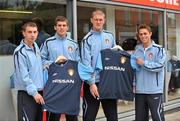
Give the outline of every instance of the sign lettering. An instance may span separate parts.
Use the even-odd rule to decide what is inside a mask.
[[[141,5],[143,5],[159,8],[164,8],[173,10],[177,10],[180,11],[180,0],[113,0],[111,1],[122,2],[129,3]]]

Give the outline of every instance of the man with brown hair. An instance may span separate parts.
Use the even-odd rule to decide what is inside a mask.
[[[40,53],[40,51],[35,41],[37,37],[38,33],[37,26],[35,23],[31,22],[26,22],[22,27],[22,33],[24,37],[24,39],[22,40],[20,45],[15,49],[14,54],[14,63],[15,71],[13,75],[13,76],[15,87],[18,91],[18,121],[25,121],[23,120],[32,121],[41,121],[42,119],[42,104],[44,104],[44,100],[42,96],[42,90],[44,86],[43,83],[43,76],[42,63]]]
[[[43,63],[44,66],[48,66],[54,62],[59,58],[57,57],[63,57],[67,59],[75,61],[79,61],[80,59],[79,52],[79,48],[77,42],[78,41],[73,40],[68,37],[67,36],[67,32],[69,28],[68,19],[63,16],[57,16],[55,20],[55,23],[54,28],[56,32],[55,35],[49,38],[45,41],[41,47],[41,51]],[[59,121],[60,118],[60,114],[50,113],[50,120],[53,121]],[[76,115],[70,115],[66,114],[66,121],[76,121],[78,120]]]
[[[164,81],[164,69],[165,65],[166,55],[165,51],[163,47],[157,44],[151,39],[152,33],[150,26],[146,25],[147,24],[143,24],[138,27],[138,37],[141,43],[137,45],[135,51],[133,55],[136,58],[135,63],[133,67],[136,69],[135,88],[136,88],[135,93],[135,105],[136,121],[149,121],[149,110],[150,110],[152,118],[153,121],[165,121],[164,117],[163,106],[163,101]]]

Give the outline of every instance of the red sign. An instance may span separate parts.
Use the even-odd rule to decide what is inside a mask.
[[[164,8],[174,10],[180,10],[180,0],[113,0],[111,1],[122,2],[134,4],[143,5],[154,7],[160,8]]]

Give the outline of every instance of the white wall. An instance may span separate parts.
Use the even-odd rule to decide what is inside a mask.
[[[178,59],[180,60],[180,15],[178,15],[180,14],[176,15],[176,51]]]
[[[13,107],[12,100],[11,92],[10,87],[10,80],[9,78],[13,71],[13,61],[12,56],[0,56],[0,121],[15,121],[16,119],[15,111]]]
[[[110,6],[112,7],[108,6],[106,9],[106,26],[108,31],[114,34],[114,38],[115,36],[115,11],[114,7]]]

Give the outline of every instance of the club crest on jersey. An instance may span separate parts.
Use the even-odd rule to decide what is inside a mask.
[[[105,60],[108,61],[111,59],[107,57],[106,56]]]
[[[68,46],[68,51],[71,52],[73,51],[73,47],[72,46]]]
[[[149,53],[148,55],[148,59],[151,60],[152,60],[153,56],[153,53]]]
[[[109,39],[106,39],[104,40],[105,44],[109,44]]]
[[[68,74],[71,76],[75,75],[74,74],[74,69],[68,69]]]
[[[120,59],[120,63],[124,64],[126,61],[126,57],[121,57]]]

